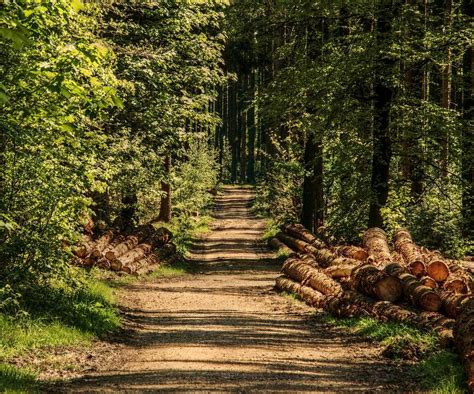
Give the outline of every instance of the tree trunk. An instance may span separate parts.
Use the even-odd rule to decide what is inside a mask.
[[[105,254],[105,258],[110,261],[115,260],[137,246],[139,243],[139,237],[136,235],[129,236],[122,242],[113,248],[106,251]]]
[[[452,52],[451,48],[448,48],[446,53],[447,63],[443,68],[442,73],[441,91],[442,89],[441,106],[444,108],[449,110],[451,107],[452,83],[452,60],[451,62]],[[441,146],[441,176],[446,179],[448,175],[449,149],[449,134],[447,133],[442,137]],[[445,0],[445,28],[449,29],[452,23],[453,0]]]
[[[321,308],[338,317],[368,316],[379,319],[384,321],[388,320],[400,323],[411,324],[427,332],[435,331],[440,337],[442,345],[447,346],[451,344],[452,340],[452,328],[454,321],[446,318],[435,312],[425,312],[417,313],[403,308],[394,304],[382,301],[377,302],[354,291],[346,291],[335,296],[325,296],[317,291],[286,277],[279,277],[276,282],[276,288],[282,291],[293,292],[301,297],[309,305]]]
[[[342,288],[340,284],[316,268],[296,258],[289,258],[284,264],[282,268],[282,272],[289,277],[322,293],[325,295],[336,295],[342,293]]]
[[[390,164],[392,156],[392,141],[390,135],[390,111],[393,95],[392,87],[388,86],[389,82],[388,74],[393,65],[393,60],[384,52],[384,48],[389,44],[387,38],[391,31],[391,20],[393,13],[393,7],[386,4],[382,4],[378,12],[376,33],[377,43],[380,53],[377,63],[377,73],[375,79],[374,96],[374,110],[373,149],[372,166],[371,189],[371,197],[368,226],[371,227],[383,227],[383,221],[381,210],[387,203],[389,187]]]
[[[251,69],[249,76],[249,90],[248,88],[249,106],[247,112],[248,147],[247,145],[248,152],[247,171],[247,183],[254,184],[256,180],[255,177],[255,143],[256,135],[255,112],[255,107],[254,103],[255,95],[255,89],[256,85],[255,80],[255,72]]]
[[[367,252],[362,248],[355,246],[339,246],[331,248],[333,249],[331,250],[338,255],[357,260],[362,261],[366,261],[369,256]]]
[[[408,268],[411,273],[419,278],[425,275],[426,271],[425,261],[424,257],[414,243],[409,232],[403,229],[397,231],[394,236],[394,242],[396,251],[402,255],[405,262]]]
[[[237,181],[237,173],[238,147],[237,114],[237,82],[231,82],[230,86],[229,105],[229,141],[231,149],[231,182],[234,183]]]
[[[103,234],[97,241],[91,253],[94,258],[98,259],[102,257],[102,253],[115,236],[115,232],[113,230],[109,230]]]
[[[161,187],[164,194],[161,198],[159,216],[159,220],[168,224],[171,220],[172,214],[171,189],[170,177],[171,175],[171,156],[167,155],[164,161],[164,165],[165,179],[161,183]]]
[[[351,286],[362,293],[380,300],[394,302],[400,299],[402,295],[402,287],[400,281],[397,277],[389,275],[385,272],[369,264],[359,265],[352,273],[351,278]]]
[[[303,188],[303,205],[301,217],[302,224],[311,231],[313,231],[324,224],[324,197],[323,174],[324,169],[323,162],[323,151],[322,142],[314,140],[314,136],[309,135],[305,146],[304,162],[305,174]]]
[[[463,227],[463,234],[468,239],[474,239],[474,47],[472,45],[467,48],[463,58],[463,116],[462,147],[462,178],[463,182],[462,203]],[[463,12],[466,17],[474,18],[474,5],[472,0],[463,0]]]

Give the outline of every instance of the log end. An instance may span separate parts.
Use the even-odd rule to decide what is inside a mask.
[[[438,283],[432,278],[428,276],[425,276],[420,279],[421,284],[422,284],[433,289],[437,289],[438,287]]]
[[[375,286],[375,292],[380,300],[394,302],[398,300],[402,297],[403,291],[401,283],[399,279],[393,276],[387,276],[382,279],[378,281],[378,282]]]
[[[421,308],[427,311],[436,312],[440,310],[442,305],[442,301],[441,298],[436,292],[432,291],[426,291],[421,297],[420,295],[419,305]]]
[[[459,278],[458,278],[450,280],[448,279],[443,286],[444,290],[450,291],[455,293],[456,294],[467,294],[469,291],[468,287],[466,283],[463,279]]]
[[[449,276],[450,272],[448,267],[446,263],[443,261],[439,260],[435,260],[435,261],[430,262],[426,270],[428,275],[436,281],[438,282],[442,282],[446,280]]]
[[[412,274],[418,278],[423,277],[426,273],[426,267],[423,261],[421,260],[412,260],[408,265],[409,269]]]

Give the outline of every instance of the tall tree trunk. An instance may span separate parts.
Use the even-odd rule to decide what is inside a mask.
[[[444,109],[451,109],[452,81],[452,61],[451,63],[452,51],[449,47],[446,54],[447,58],[447,63],[442,72],[442,91],[441,104]],[[449,135],[447,131],[446,133],[442,138],[441,144],[442,148],[441,157],[441,176],[446,179],[448,175],[449,147]],[[445,29],[449,30],[452,23],[453,0],[445,0]]]
[[[304,158],[305,166],[305,174],[303,188],[303,204],[301,217],[301,221],[304,226],[311,231],[324,224],[324,203],[323,180],[323,149],[321,141],[315,141],[314,136],[310,135],[306,141]]]
[[[167,223],[171,221],[172,212],[171,191],[170,177],[171,171],[171,156],[167,155],[165,158],[164,163],[165,179],[161,183],[161,190],[164,194],[161,198],[160,207],[159,220]]]
[[[368,227],[383,227],[383,221],[381,210],[386,204],[388,199],[389,187],[390,163],[392,155],[392,143],[390,135],[390,111],[393,95],[392,89],[388,84],[388,74],[392,68],[393,64],[393,59],[389,58],[386,54],[380,53],[377,63],[377,70],[375,78],[374,95],[374,111],[373,150],[371,188],[371,197]],[[393,7],[386,4],[382,4],[379,9],[376,27],[377,44],[381,51],[387,46],[387,38],[391,31],[391,20],[393,13]]]
[[[242,86],[240,104],[241,117],[240,128],[241,129],[240,136],[240,182],[245,183],[246,178],[247,156],[247,116],[246,107],[247,107],[245,98],[247,97],[248,89],[248,75],[243,73],[242,78]]]
[[[235,183],[237,179],[237,157],[238,150],[237,121],[237,82],[233,82],[230,84],[229,105],[229,117],[228,121],[229,133],[229,141],[231,148],[231,182]]]
[[[463,187],[462,198],[463,232],[467,238],[473,239],[474,235],[474,48],[471,44],[464,54],[463,61],[463,122],[462,145],[462,179],[464,183]],[[463,13],[470,18],[474,18],[474,5],[472,0],[463,0]]]
[[[247,113],[248,147],[248,151],[247,174],[247,182],[251,184],[255,184],[255,142],[256,136],[255,113],[254,99],[255,97],[255,89],[256,85],[255,80],[255,72],[251,69],[249,76],[249,88],[248,93],[249,101],[249,105]]]

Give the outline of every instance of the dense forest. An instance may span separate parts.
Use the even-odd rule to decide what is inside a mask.
[[[435,1],[371,2],[258,1],[238,1],[228,12],[228,43],[224,54],[227,74],[237,76],[220,93],[223,125],[217,132],[226,177],[232,181],[251,182],[258,180],[260,207],[273,214],[278,223],[299,219],[310,230],[324,223],[334,234],[348,240],[356,239],[365,226],[385,226],[389,231],[403,224],[413,230],[420,242],[458,254],[466,253],[472,245],[473,225],[473,196],[472,1]]]
[[[274,229],[296,221],[312,232],[322,226],[341,243],[357,243],[367,227],[381,227],[391,236],[399,227],[409,228],[416,242],[456,258],[474,254],[474,4],[472,0],[378,0],[368,1],[278,0],[201,1],[181,0],[119,0],[98,2],[74,0],[0,0],[0,312],[13,317],[47,311],[48,316],[90,328],[103,321],[105,331],[115,324],[109,310],[89,294],[87,274],[72,264],[73,249],[91,225],[97,238],[112,227],[127,235],[146,223],[168,227],[174,234],[179,252],[186,253],[186,240],[209,210],[219,184],[255,184],[254,212],[269,218]]]

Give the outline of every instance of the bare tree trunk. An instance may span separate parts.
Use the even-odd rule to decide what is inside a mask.
[[[247,173],[246,175],[248,183],[253,184],[255,183],[255,142],[256,136],[255,113],[255,108],[253,103],[255,96],[255,74],[253,70],[249,73],[249,100],[250,104],[247,113],[247,119],[248,141],[248,152]]]
[[[463,74],[464,78],[463,87],[463,116],[462,151],[462,178],[464,182],[462,197],[463,232],[466,237],[470,239],[474,238],[474,47],[471,45],[467,50],[463,58]],[[474,18],[474,3],[470,0],[463,0],[463,13],[470,18]]]
[[[372,161],[371,198],[368,227],[383,227],[383,221],[381,210],[386,204],[388,197],[389,187],[390,164],[392,156],[392,141],[389,133],[390,121],[389,117],[393,94],[392,88],[387,86],[387,82],[386,73],[392,68],[393,60],[382,54],[378,60],[380,70],[376,76],[374,89],[375,97],[374,107],[375,109],[375,122],[373,134],[373,156]],[[387,44],[386,37],[391,32],[391,20],[393,9],[382,4],[380,7],[379,12],[376,29],[377,41],[380,48]]]
[[[165,178],[161,184],[162,191],[164,194],[161,199],[160,207],[159,220],[167,223],[171,221],[172,213],[171,190],[171,186],[169,178],[171,171],[171,155],[166,155],[164,162]]]

